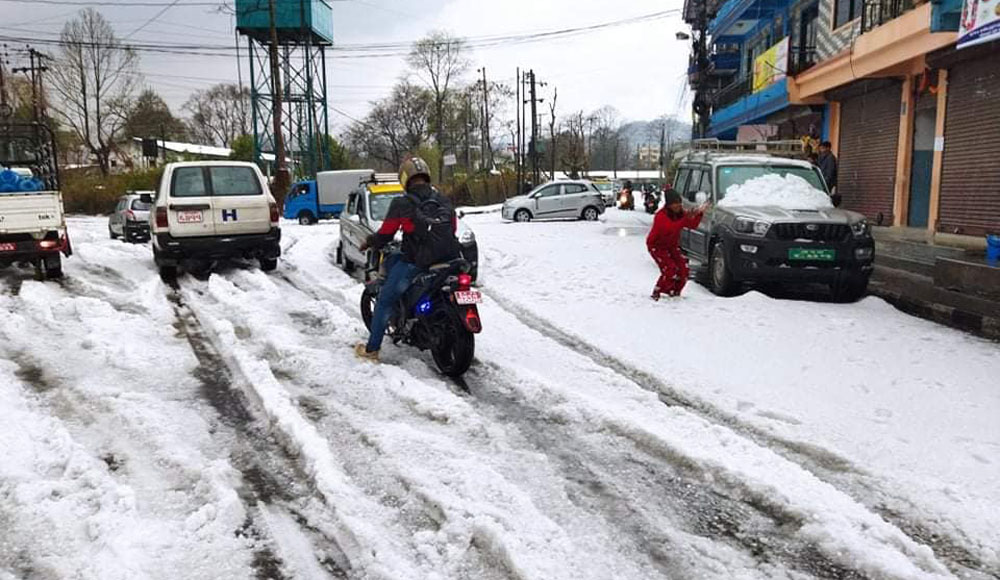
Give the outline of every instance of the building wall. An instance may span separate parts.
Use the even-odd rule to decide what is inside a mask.
[[[817,36],[817,52],[818,60],[822,61],[832,57],[850,48],[852,41],[860,35],[861,19],[859,18],[846,24],[838,29],[834,30],[834,12],[836,0],[819,0],[819,24]]]

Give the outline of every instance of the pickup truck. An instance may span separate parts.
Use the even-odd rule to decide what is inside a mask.
[[[375,171],[369,169],[357,170],[327,171],[318,173],[315,180],[304,180],[293,184],[285,201],[283,215],[285,219],[296,220],[303,225],[315,224],[320,219],[338,218],[343,210],[349,194],[357,190],[360,184],[374,180]]]
[[[62,195],[59,190],[51,132],[41,124],[25,125],[6,125],[0,140],[0,164],[5,167],[0,173],[0,268],[16,263],[34,265],[37,276],[51,279],[63,276],[61,258],[73,254],[65,221]]]

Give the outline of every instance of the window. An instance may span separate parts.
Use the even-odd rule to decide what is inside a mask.
[[[768,174],[779,175],[783,177],[794,175],[805,180],[813,187],[823,192],[827,191],[817,168],[810,168],[790,166],[754,165],[741,165],[739,166],[724,166],[719,168],[718,173],[719,186],[718,191],[718,199],[722,200],[728,189],[735,185],[741,185],[747,181]]]
[[[700,183],[702,178],[702,171],[700,168],[696,168],[691,171],[691,176],[685,189],[682,195],[689,201],[694,202],[696,194],[699,190]]]
[[[566,184],[564,187],[564,194],[568,195],[572,194],[576,194],[583,193],[587,191],[587,186],[580,184]]]
[[[697,191],[707,193],[710,197],[712,191],[711,178],[711,171],[707,170],[703,172],[700,186]]]
[[[208,196],[204,173],[201,167],[183,167],[174,170],[172,175],[171,188],[171,197],[199,197]]]
[[[553,186],[549,186],[542,189],[537,193],[536,197],[541,198],[545,198],[559,195],[560,186],[555,185]]]
[[[686,185],[690,172],[690,168],[680,168],[674,181],[673,188],[677,191],[683,193],[685,190]]]
[[[261,195],[263,191],[256,172],[252,167],[221,167],[210,167],[209,171],[211,179],[213,195],[218,196],[238,196]]]
[[[371,218],[376,221],[383,221],[387,214],[390,206],[393,200],[404,195],[403,192],[396,193],[372,195],[369,197]]]
[[[835,0],[835,14],[834,29],[839,28],[852,21],[860,17],[863,4],[863,0]]]
[[[137,211],[150,211],[150,204],[144,202],[139,199],[134,199],[131,204],[131,209]]]
[[[357,203],[359,195],[360,194],[354,193],[349,196],[346,213],[347,211],[348,216],[357,214]]]

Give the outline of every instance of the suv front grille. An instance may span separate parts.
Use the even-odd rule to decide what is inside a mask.
[[[776,238],[782,240],[789,240],[804,239],[816,241],[822,241],[837,242],[846,240],[850,235],[850,227],[843,224],[819,224],[797,223],[778,223],[771,226]]]

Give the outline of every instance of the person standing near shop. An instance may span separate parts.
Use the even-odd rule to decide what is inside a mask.
[[[835,207],[839,207],[841,203],[841,197],[837,189],[838,160],[832,152],[832,144],[828,141],[824,141],[820,144],[818,157],[816,163],[822,174],[831,194],[831,200]]]

